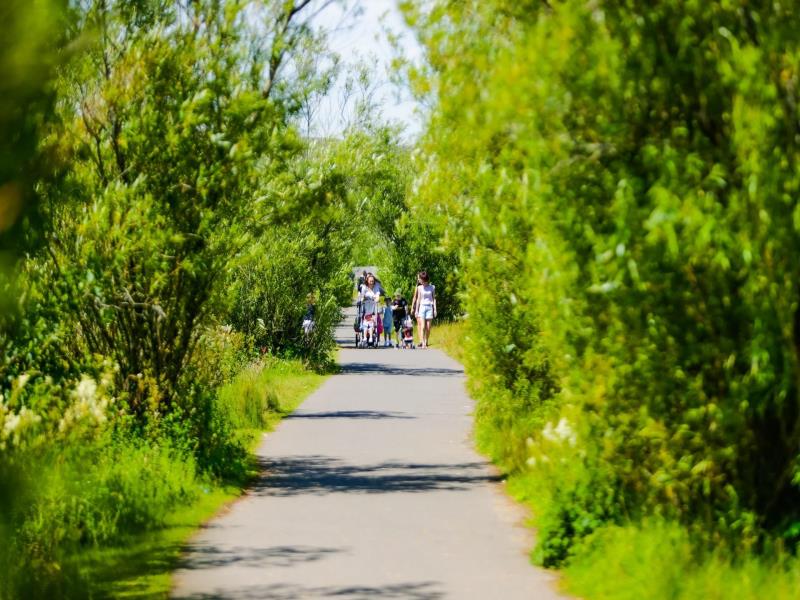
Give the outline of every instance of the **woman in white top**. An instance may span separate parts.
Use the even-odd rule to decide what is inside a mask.
[[[427,349],[432,322],[437,314],[435,292],[435,286],[430,283],[429,277],[427,271],[421,271],[418,275],[418,284],[412,302],[412,313],[416,316],[421,339],[420,346]]]
[[[369,343],[376,343],[375,337],[377,334],[377,317],[379,308],[380,296],[380,291],[376,284],[375,278],[373,274],[369,273],[366,278],[365,282],[362,286],[359,298],[361,303],[362,319],[364,323],[364,331],[366,339]]]

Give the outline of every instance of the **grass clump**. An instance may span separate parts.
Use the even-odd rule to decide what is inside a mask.
[[[252,443],[254,434],[270,429],[284,416],[291,413],[307,395],[317,387],[326,375],[307,370],[299,360],[284,360],[268,357],[246,367],[230,384],[223,387],[219,392],[218,401],[227,418],[245,439]]]
[[[464,343],[464,339],[468,331],[466,321],[462,320],[460,321],[446,321],[441,323],[437,323],[432,329],[431,342],[441,349],[451,357],[456,360],[463,363],[465,358]]]
[[[681,600],[759,600],[766,598],[777,600],[794,600],[800,587],[800,560],[780,554],[770,557],[758,557],[747,554],[741,557],[729,557],[717,552],[699,551],[686,529],[674,523],[650,520],[640,524],[601,528],[584,540],[566,569],[567,588],[571,593],[595,600],[639,600],[643,598]]]
[[[13,489],[0,493],[4,511],[0,518],[0,571],[0,598],[69,598],[110,597],[162,598],[168,595],[171,571],[176,566],[183,545],[195,529],[229,500],[237,496],[256,471],[251,457],[260,432],[272,428],[282,416],[291,412],[325,377],[307,370],[301,361],[268,357],[250,364],[217,391],[208,408],[213,435],[226,437],[217,446],[219,454],[198,452],[190,437],[181,434],[180,424],[167,421],[147,431],[138,430],[128,418],[112,416],[105,426],[92,431],[77,430],[58,439],[58,444],[40,443],[14,449],[1,463],[3,480],[13,482]]]

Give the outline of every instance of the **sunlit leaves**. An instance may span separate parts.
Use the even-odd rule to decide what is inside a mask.
[[[437,3],[432,15],[408,10],[427,47],[431,70],[423,88],[437,90],[438,99],[419,158],[416,204],[461,250],[466,306],[472,328],[471,370],[481,388],[483,424],[494,436],[494,456],[516,467],[524,462],[520,440],[536,437],[535,422],[557,402],[563,411],[583,407],[586,479],[552,472],[552,487],[544,535],[557,537],[561,552],[571,521],[560,511],[592,519],[591,493],[611,493],[630,510],[673,515],[711,531],[708,538],[742,534],[742,523],[771,524],[796,517],[797,489],[790,486],[800,448],[800,345],[800,270],[796,199],[798,188],[798,14],[782,3],[758,8],[742,2],[533,3],[527,10],[499,1],[482,3]]]

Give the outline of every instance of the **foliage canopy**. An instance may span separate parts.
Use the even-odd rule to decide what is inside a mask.
[[[795,541],[799,532],[800,432],[800,245],[797,88],[800,14],[791,3],[757,5],[747,2],[496,2],[406,3],[407,14],[428,49],[429,70],[416,73],[419,90],[435,100],[421,156],[416,204],[439,221],[445,240],[460,248],[460,278],[472,334],[469,367],[481,398],[480,425],[485,445],[513,470],[533,470],[548,481],[540,515],[540,560],[552,565],[566,558],[575,540],[604,524],[655,514],[682,520],[708,541],[754,542],[764,530]],[[553,435],[561,418],[563,436]]]

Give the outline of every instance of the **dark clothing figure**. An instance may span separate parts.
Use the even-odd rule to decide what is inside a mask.
[[[408,303],[404,298],[400,297],[401,298],[394,298],[391,305],[394,329],[395,331],[400,332],[402,328],[403,321],[408,311]]]

